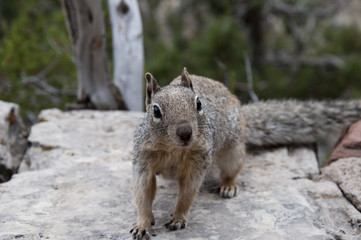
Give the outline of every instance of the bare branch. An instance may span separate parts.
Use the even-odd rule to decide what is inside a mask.
[[[20,75],[23,84],[28,85],[33,85],[35,86],[44,92],[51,95],[52,96],[59,97],[62,95],[66,95],[72,97],[76,97],[76,93],[74,91],[68,90],[60,90],[50,85],[45,81],[37,76],[38,75],[32,76],[26,76],[25,74],[21,74],[21,77]]]
[[[62,95],[66,95],[68,96],[75,97],[76,95],[74,91],[68,90],[60,90],[48,84],[45,80],[46,76],[53,70],[58,63],[59,58],[57,54],[57,57],[51,61],[49,65],[48,65],[42,70],[40,72],[33,76],[27,76],[23,73],[19,75],[21,79],[23,84],[32,85],[36,86],[44,92],[51,95],[52,96],[58,97]]]
[[[46,75],[48,75],[55,67],[58,63],[59,59],[59,55],[55,55],[57,56],[51,61],[49,65],[48,65],[41,71],[34,76],[37,78],[42,79],[46,77]]]
[[[299,58],[292,56],[287,56],[267,57],[263,63],[277,65],[281,66],[290,67],[297,65],[309,66],[314,67],[318,67],[335,69],[339,69],[343,66],[344,62],[341,58],[335,56],[329,55],[331,56],[315,57],[303,57]]]
[[[229,76],[227,66],[219,59],[215,57],[214,59],[219,68],[223,71],[224,77],[224,84],[228,89],[229,85]]]
[[[248,88],[249,93],[251,98],[253,102],[259,102],[259,99],[254,90],[254,85],[252,72],[251,63],[247,53],[244,53],[244,58],[246,69],[247,78]]]
[[[53,96],[60,96],[60,91],[52,86],[51,86],[44,81],[43,81],[39,78],[36,76],[25,76],[25,74],[21,74],[21,77],[20,75],[23,84],[30,85],[34,85],[45,92],[48,93]]]
[[[329,8],[321,8],[311,9],[306,7],[296,6],[295,6],[279,1],[271,6],[270,11],[272,13],[277,14],[281,14],[290,17],[308,17],[312,16],[318,18],[326,18],[332,16],[345,7],[349,4],[350,0],[342,0],[333,6]]]

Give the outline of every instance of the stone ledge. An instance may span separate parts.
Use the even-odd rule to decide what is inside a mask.
[[[132,133],[142,113],[87,111],[63,112],[56,110],[45,110],[40,115],[41,122],[33,127],[29,139],[32,144],[21,167],[21,172],[10,181],[0,185],[0,239],[130,239],[129,230],[136,220],[136,209],[132,199],[131,186],[131,165]],[[237,181],[241,188],[241,193],[234,199],[222,199],[210,191],[218,182],[217,169],[211,169],[190,211],[187,229],[169,233],[162,225],[167,222],[175,200],[177,191],[174,183],[159,179],[157,194],[153,209],[156,220],[153,239],[318,239],[359,239],[361,229],[354,223],[361,219],[361,214],[345,198],[335,183],[321,178],[314,152],[305,148],[290,149],[279,148],[254,155],[249,155],[243,170]]]
[[[339,187],[343,193],[346,198],[361,212],[361,158],[341,158],[327,166],[322,169],[322,173],[325,178],[330,180],[336,183]],[[359,224],[361,225],[361,221]]]

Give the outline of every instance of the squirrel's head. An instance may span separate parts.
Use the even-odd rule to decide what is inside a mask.
[[[190,76],[186,70],[186,68],[184,68],[181,75],[179,84],[169,85],[161,88],[152,74],[146,73],[145,77],[147,81],[146,94],[146,109],[150,127],[150,131],[154,141],[164,144],[170,147],[175,147],[179,148],[188,147],[198,140],[203,133],[205,122],[205,117],[201,100],[196,94],[193,88],[193,84]]]

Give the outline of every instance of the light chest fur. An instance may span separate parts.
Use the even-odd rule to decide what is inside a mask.
[[[206,169],[210,163],[205,162],[204,159],[200,151],[195,151],[192,149],[179,149],[175,148],[168,151],[157,151],[152,153],[149,162],[149,166],[151,170],[155,175],[159,175],[166,179],[177,180],[187,175],[192,175],[193,172],[197,172],[200,168]]]

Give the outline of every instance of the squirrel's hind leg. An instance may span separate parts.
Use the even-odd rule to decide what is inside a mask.
[[[231,198],[237,195],[239,191],[237,184],[236,185],[235,180],[243,165],[245,158],[245,148],[244,144],[240,142],[232,146],[222,150],[217,153],[216,158],[217,163],[221,171],[220,173],[221,181],[219,186],[220,196],[226,198]]]

